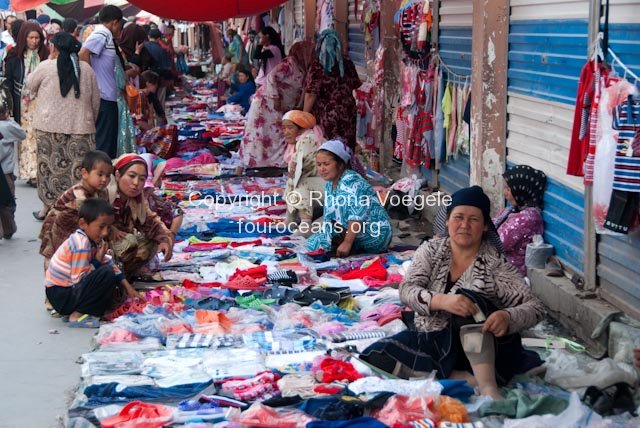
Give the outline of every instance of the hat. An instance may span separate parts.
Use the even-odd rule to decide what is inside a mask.
[[[350,162],[352,154],[351,150],[346,144],[339,140],[329,140],[322,144],[318,151],[323,150],[330,152],[334,154],[340,158],[343,162],[348,164]]]
[[[283,115],[283,120],[288,120],[294,123],[301,128],[308,129],[312,129],[316,125],[316,121],[315,116],[310,113],[305,112],[300,110],[292,110]]]
[[[134,163],[141,163],[147,167],[146,161],[140,156],[136,154],[125,154],[119,158],[114,161],[114,171],[119,171],[124,168]]]
[[[45,14],[40,14],[42,15],[37,16],[36,20],[40,25],[47,24],[51,21],[50,16]]]

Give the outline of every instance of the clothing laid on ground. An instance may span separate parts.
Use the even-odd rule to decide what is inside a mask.
[[[325,197],[323,213],[323,232],[312,235],[308,241],[308,250],[314,251],[322,248],[327,251],[332,250],[332,240],[341,234],[341,229],[345,231],[350,221],[359,221],[363,228],[354,241],[353,249],[360,252],[373,253],[380,253],[385,251],[388,247],[392,237],[392,230],[387,212],[382,206],[376,193],[368,182],[353,170],[347,170],[342,175],[335,189],[332,182],[325,182]]]

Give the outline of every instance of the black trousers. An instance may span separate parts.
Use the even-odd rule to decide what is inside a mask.
[[[114,291],[118,286],[116,276],[111,266],[104,265],[85,276],[81,282],[71,287],[52,286],[46,288],[46,294],[49,301],[57,312],[63,315],[68,315],[75,311],[85,314],[100,317],[111,307],[114,299]]]
[[[113,160],[117,155],[117,140],[119,128],[118,119],[118,109],[117,102],[101,99],[99,112],[96,124],[96,149],[107,153]]]

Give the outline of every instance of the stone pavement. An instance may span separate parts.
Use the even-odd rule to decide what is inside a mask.
[[[72,392],[80,380],[80,366],[75,362],[81,354],[88,351],[93,330],[65,328],[61,320],[51,318],[44,308],[43,266],[37,238],[42,224],[32,217],[31,212],[40,208],[40,203],[35,190],[22,182],[17,183],[17,215],[18,231],[12,240],[0,240],[0,343],[0,428],[34,427],[43,428],[60,426],[59,418],[64,414]],[[50,334],[56,329],[58,334]]]

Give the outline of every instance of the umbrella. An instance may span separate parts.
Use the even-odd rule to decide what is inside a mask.
[[[128,1],[143,10],[154,14],[160,17],[170,19],[201,22],[206,21],[219,21],[235,17],[240,17],[256,15],[266,11],[286,2],[286,0],[184,0],[177,1],[161,0],[130,0]]]

